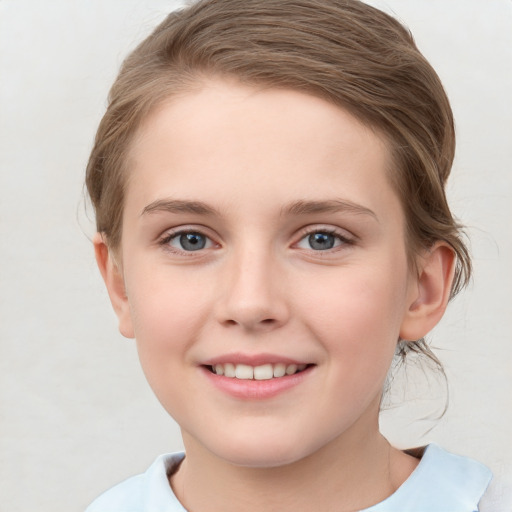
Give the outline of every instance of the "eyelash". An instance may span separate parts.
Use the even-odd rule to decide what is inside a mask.
[[[211,245],[216,246],[214,241],[200,229],[183,229],[178,231],[168,232],[158,241],[158,245],[163,247],[173,253],[181,255],[185,255],[190,257],[211,247],[201,248],[195,251],[189,250],[178,249],[170,245],[171,241],[184,235],[198,235],[205,238]],[[340,242],[339,245],[323,250],[316,250],[310,247],[309,250],[317,254],[324,253],[330,253],[340,249],[338,247],[354,245],[356,241],[355,237],[347,237],[346,234],[331,228],[305,228],[300,235],[300,239],[294,245],[296,246],[303,241],[312,235],[317,234],[329,235],[335,237]]]
[[[309,250],[317,254],[326,253],[330,253],[334,252],[344,246],[354,245],[356,241],[355,237],[351,237],[347,236],[346,232],[341,232],[333,228],[313,227],[315,228],[306,228],[302,231],[300,239],[293,245],[298,245],[298,244],[312,235],[317,234],[329,235],[334,237],[340,242],[339,245],[329,248],[325,250],[317,250],[310,248]]]
[[[158,245],[163,247],[167,250],[173,253],[181,255],[185,255],[190,257],[195,256],[195,252],[196,253],[202,252],[203,248],[193,251],[181,250],[174,247],[170,245],[170,242],[175,239],[184,235],[199,235],[205,239],[213,245],[215,245],[215,242],[213,242],[211,237],[207,235],[200,229],[192,229],[184,229],[176,231],[168,232],[158,241]]]

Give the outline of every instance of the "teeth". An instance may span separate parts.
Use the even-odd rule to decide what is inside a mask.
[[[230,363],[226,363],[224,366],[224,375],[227,377],[233,378],[236,376],[235,365],[234,365]],[[217,366],[221,366],[222,368],[222,365],[215,365]],[[217,368],[216,371],[218,375],[219,373],[217,372]]]
[[[236,378],[246,380],[253,379],[254,373],[254,368],[251,366],[241,364],[237,364],[236,367],[235,374]]]
[[[286,366],[286,374],[289,375],[293,375],[297,370],[297,365],[293,364]]]
[[[283,377],[286,373],[286,365],[283,363],[279,363],[275,365],[274,364],[273,376],[278,378],[279,377]]]
[[[272,378],[273,378],[273,369],[271,364],[268,364],[260,366],[254,368],[254,379],[257,380],[268,380]]]
[[[254,367],[249,365],[241,364],[223,363],[225,364],[217,364],[211,367],[212,371],[218,375],[233,378],[244,380],[268,380],[274,378],[279,378],[288,375],[292,375],[303,370],[308,366],[305,364],[298,365],[294,364],[285,365],[284,363],[266,364]]]

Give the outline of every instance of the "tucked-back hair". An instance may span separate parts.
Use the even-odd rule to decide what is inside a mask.
[[[127,57],[110,92],[108,108],[100,124],[87,168],[86,184],[96,213],[97,230],[104,234],[111,248],[116,249],[120,245],[125,186],[129,169],[127,157],[131,140],[147,114],[165,99],[194,89],[211,77],[234,79],[248,86],[291,89],[317,96],[343,108],[386,139],[392,158],[388,177],[400,199],[406,219],[406,238],[411,263],[419,250],[429,249],[436,241],[446,241],[458,257],[452,295],[466,284],[470,276],[471,262],[460,232],[447,204],[444,187],[453,162],[455,143],[453,117],[447,97],[437,74],[418,50],[409,31],[392,17],[362,2],[354,0],[201,0],[185,8],[172,13]],[[422,340],[408,348],[423,350]]]

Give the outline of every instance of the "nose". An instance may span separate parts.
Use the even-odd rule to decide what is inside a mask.
[[[217,318],[220,323],[226,326],[238,326],[248,331],[269,331],[282,326],[288,321],[289,313],[284,284],[284,277],[280,271],[277,263],[270,253],[263,250],[241,250],[226,262],[224,271],[222,275],[223,281],[221,285],[222,292],[217,304]]]

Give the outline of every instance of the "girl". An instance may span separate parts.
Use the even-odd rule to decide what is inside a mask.
[[[161,455],[147,471],[109,490],[91,505],[87,512],[276,510],[283,511],[475,511],[491,477],[488,469],[474,461],[447,453],[435,445],[405,452],[392,447],[378,431],[379,409],[386,377],[395,353],[419,352],[433,358],[423,338],[441,319],[449,299],[467,283],[472,265],[446,201],[444,190],[454,155],[454,133],[451,109],[437,75],[416,48],[408,31],[391,17],[357,0],[203,0],[171,15],[127,58],[110,93],[109,107],[99,127],[87,171],[87,186],[96,214],[95,253],[124,337],[136,338],[142,368],[156,396],[181,427],[186,454]]]

